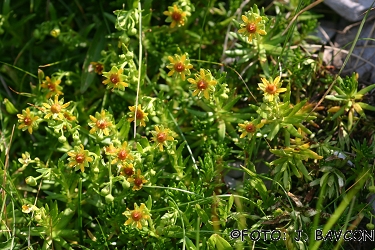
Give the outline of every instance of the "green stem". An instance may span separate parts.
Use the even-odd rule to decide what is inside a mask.
[[[138,4],[139,16],[139,57],[138,74],[138,78],[137,89],[135,106],[134,123],[134,140],[136,137],[136,130],[137,124],[136,126],[137,118],[137,114],[139,97],[140,85],[141,78],[142,60],[142,13],[141,4],[139,0]]]

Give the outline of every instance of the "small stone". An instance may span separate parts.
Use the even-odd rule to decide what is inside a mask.
[[[340,15],[347,20],[350,21],[354,22],[359,21],[363,19],[365,15],[365,13],[371,6],[373,2],[372,0],[325,0],[324,3],[330,7]],[[369,16],[375,14],[373,11],[369,13]]]

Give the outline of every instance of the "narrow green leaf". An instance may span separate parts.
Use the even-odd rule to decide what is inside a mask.
[[[363,109],[369,110],[371,111],[375,111],[375,107],[370,105],[366,103],[360,102],[356,103]]]
[[[300,172],[298,170],[293,162],[289,161],[289,165],[292,170],[292,171],[297,178],[302,178],[302,176]]]
[[[287,117],[291,117],[293,116],[306,104],[307,100],[307,99],[303,101],[302,101],[294,106],[292,110],[287,116]]]
[[[375,84],[371,84],[373,85],[370,85],[364,88],[357,92],[357,96],[358,94],[360,95],[364,95],[370,91],[375,88]]]
[[[312,178],[308,173],[307,169],[306,168],[302,162],[302,160],[295,160],[296,162],[296,164],[298,168],[303,174],[307,180],[311,181],[312,179]]]
[[[234,98],[223,107],[224,110],[229,111],[230,111],[230,110],[238,101],[238,100],[242,97],[238,96]]]
[[[285,129],[293,136],[297,138],[303,138],[303,137],[298,131],[292,124],[286,124],[282,126],[285,126]]]
[[[225,137],[226,128],[224,120],[219,120],[218,133],[218,135],[219,141],[223,141]]]
[[[341,107],[339,111],[335,113],[336,114],[332,116],[331,120],[335,120],[336,119],[345,112],[345,106],[344,106],[342,107]]]
[[[276,122],[272,123],[270,126],[270,130],[271,130],[269,134],[267,135],[267,139],[269,140],[273,140],[275,136],[276,136],[280,129],[280,123]]]
[[[290,190],[290,177],[288,173],[288,171],[284,171],[283,176],[283,184],[284,188],[288,191]]]
[[[233,205],[234,201],[234,197],[232,194],[229,198],[227,206],[227,213],[229,214]]]

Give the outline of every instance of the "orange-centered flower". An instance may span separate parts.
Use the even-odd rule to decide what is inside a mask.
[[[241,24],[241,29],[238,30],[239,33],[243,35],[248,37],[248,41],[250,42],[255,38],[260,35],[266,35],[265,26],[263,20],[263,18],[257,14],[251,12],[246,15],[242,15],[242,21],[245,22]]]
[[[107,79],[102,82],[105,85],[107,85],[107,89],[111,89],[113,90],[117,88],[117,89],[121,90],[125,90],[125,86],[126,87],[130,86],[125,82],[126,76],[123,75],[123,69],[118,69],[117,67],[113,66],[111,70],[109,72],[105,72],[104,71],[103,76],[107,78]]]
[[[278,98],[279,93],[285,92],[288,89],[284,88],[280,88],[281,86],[280,76],[277,76],[273,81],[269,81],[264,78],[261,78],[262,81],[263,82],[258,84],[259,88],[264,92],[264,98],[269,101],[272,102],[277,96]]]
[[[21,124],[18,127],[18,129],[22,129],[23,132],[24,130],[25,132],[26,128],[31,135],[33,131],[33,128],[37,128],[38,124],[37,121],[39,118],[38,116],[34,116],[34,114],[30,112],[30,108],[26,108],[26,110],[22,110],[22,114],[17,114],[18,119],[19,118],[18,122]]]
[[[55,120],[62,120],[65,118],[64,115],[65,110],[70,104],[70,102],[64,104],[64,98],[62,98],[59,102],[58,97],[58,95],[54,95],[54,100],[50,99],[49,98],[48,103],[43,103],[42,105],[48,109],[43,111],[46,113],[47,113],[44,118],[44,119],[48,119],[51,117]]]
[[[51,80],[50,77],[46,76],[46,80],[43,81],[41,85],[42,88],[46,89],[50,90],[49,91],[46,96],[47,99],[51,97],[52,96],[57,95],[61,95],[64,93],[61,91],[62,89],[61,85],[60,87],[61,80],[57,80],[53,77]]]
[[[186,20],[187,20],[186,16],[187,14],[182,10],[177,7],[177,5],[173,5],[173,7],[171,6],[168,7],[168,11],[164,11],[163,14],[167,16],[166,22],[171,22],[170,27],[171,28],[173,28],[177,26],[178,27],[184,26]]]
[[[112,116],[110,114],[106,114],[106,110],[102,110],[100,114],[97,111],[94,118],[94,116],[90,115],[90,120],[92,121],[87,124],[93,129],[90,130],[90,134],[97,132],[99,137],[104,135],[108,136],[113,126],[112,120]]]
[[[200,73],[199,74],[195,74],[195,79],[191,78],[187,79],[192,85],[193,83],[192,88],[195,89],[193,93],[193,96],[199,95],[203,92],[204,97],[208,100],[209,98],[209,92],[213,90],[215,85],[217,84],[217,82],[213,77],[209,71],[204,69],[200,69]]]
[[[144,186],[142,185],[148,182],[144,177],[145,176],[141,175],[141,171],[142,170],[138,169],[136,174],[132,177],[131,177],[126,180],[130,183],[133,183],[134,185],[132,189],[134,191],[135,191],[139,190]]]
[[[155,131],[151,131],[152,135],[153,135],[152,140],[156,142],[156,146],[158,146],[161,152],[162,150],[163,152],[163,146],[168,146],[167,142],[170,141],[174,141],[173,132],[167,128],[165,128],[162,126],[155,126]]]
[[[187,76],[191,74],[190,69],[194,68],[193,67],[193,65],[191,65],[189,59],[187,58],[187,54],[183,54],[185,55],[175,55],[174,57],[170,56],[168,56],[170,63],[167,67],[170,71],[168,74],[168,76],[181,76],[181,78],[184,82],[186,74]]]
[[[134,158],[129,147],[128,148],[128,144],[126,141],[122,143],[121,147],[116,148],[112,145],[108,147],[107,146],[106,153],[108,155],[113,155],[114,157],[114,158],[111,162],[111,164],[115,164],[119,162],[122,163],[134,160]]]
[[[83,173],[85,167],[88,167],[88,163],[93,161],[92,157],[89,156],[89,152],[88,150],[84,150],[84,146],[82,144],[79,146],[75,146],[73,151],[66,153],[71,157],[67,160],[69,160],[69,167],[75,167],[75,171],[76,170],[80,169]]]
[[[129,177],[131,177],[135,172],[134,168],[132,163],[124,163],[124,165],[122,165],[121,172],[122,175]]]
[[[241,133],[240,138],[243,138],[247,136],[251,139],[258,129],[263,127],[266,121],[264,120],[263,119],[260,123],[256,120],[252,120],[254,121],[246,121],[242,124],[238,124],[238,125],[240,128],[240,130],[239,130],[242,134]]]
[[[130,210],[128,209],[123,213],[128,219],[125,223],[125,225],[130,225],[139,229],[142,229],[142,226],[147,226],[148,224],[148,220],[151,219],[151,215],[148,210],[145,204],[141,203],[141,204],[140,208],[135,202],[134,206],[134,210]]]
[[[144,127],[146,126],[146,123],[144,122],[148,121],[148,113],[145,113],[140,104],[139,103],[137,110],[137,112],[135,106],[129,106],[130,111],[128,114],[130,118],[128,118],[129,123],[130,122],[133,122],[135,119],[136,116],[136,120],[137,124],[139,124]]]

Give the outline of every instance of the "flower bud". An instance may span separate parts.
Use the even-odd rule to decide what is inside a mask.
[[[40,37],[40,31],[37,29],[35,29],[33,33],[33,37],[37,39],[41,38]]]
[[[56,38],[60,35],[60,29],[58,28],[54,28],[50,33],[50,35]]]
[[[134,55],[134,53],[130,51],[128,51],[125,56],[126,56],[126,59],[129,60],[133,59]]]
[[[108,186],[104,187],[102,190],[101,188],[100,194],[103,196],[105,196],[109,194],[109,190],[110,191]]]
[[[106,203],[112,203],[114,199],[114,198],[111,194],[107,194],[109,195],[105,196],[105,199]]]
[[[366,223],[366,228],[369,230],[373,230],[375,227],[375,225],[372,223],[368,223],[367,225]]]
[[[26,184],[28,184],[30,186],[36,186],[37,184],[37,183],[36,179],[32,176],[28,176],[25,180]]]
[[[130,187],[130,183],[126,180],[124,179],[121,183],[123,188],[125,189],[129,189]]]
[[[34,218],[36,221],[40,221],[41,219],[41,213],[36,213],[34,217]]]
[[[44,71],[40,69],[38,69],[38,76],[39,82],[43,82],[43,80],[45,76]]]
[[[65,143],[67,140],[65,136],[63,135],[61,135],[58,139],[59,142],[61,143]]]
[[[12,103],[6,98],[4,98],[3,104],[5,105],[6,109],[6,111],[10,114],[17,114],[18,112],[18,111]]]
[[[136,35],[137,33],[137,29],[133,27],[133,29],[132,27],[129,31],[128,29],[128,35],[133,36],[131,35]]]

